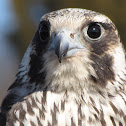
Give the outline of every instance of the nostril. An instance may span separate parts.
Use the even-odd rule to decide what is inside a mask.
[[[75,33],[71,33],[70,36],[73,40],[74,38]]]

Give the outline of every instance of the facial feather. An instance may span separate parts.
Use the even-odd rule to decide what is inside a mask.
[[[125,61],[125,53],[116,28],[109,18],[99,13],[92,11],[81,9],[65,9],[53,12],[52,12],[45,15],[41,18],[40,23],[31,43],[28,48],[20,65],[19,70],[14,83],[10,87],[7,95],[3,101],[1,108],[5,121],[7,115],[7,126],[12,125],[44,125],[84,125],[89,126],[100,125],[98,126],[120,125],[125,124],[126,120],[125,118],[126,108],[126,95],[124,91],[126,78]],[[95,30],[95,36],[93,33]]]

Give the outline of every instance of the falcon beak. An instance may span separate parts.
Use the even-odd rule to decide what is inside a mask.
[[[54,51],[58,58],[60,63],[61,63],[63,57],[68,57],[72,56],[79,50],[83,48],[84,48],[81,44],[77,43],[74,42],[74,36],[73,39],[71,36],[70,38],[70,33],[62,31],[63,32],[59,32],[53,37],[51,47]]]
[[[55,44],[54,48],[55,54],[56,54],[58,58],[60,63],[61,63],[62,58],[65,57],[66,54],[69,48],[69,41],[68,43],[69,39],[68,41],[67,38],[63,35],[65,34],[60,33],[62,34],[58,34],[55,38],[54,41],[55,41],[54,45]]]

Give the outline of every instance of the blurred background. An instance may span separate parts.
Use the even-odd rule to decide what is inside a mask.
[[[59,9],[64,8],[83,8],[92,10],[97,11],[106,15],[114,22],[118,29],[122,40],[126,48],[126,0],[0,0],[0,103],[4,96],[5,96],[7,89],[12,82],[14,81],[18,68],[18,66],[27,48],[38,25],[40,17],[48,12]]]

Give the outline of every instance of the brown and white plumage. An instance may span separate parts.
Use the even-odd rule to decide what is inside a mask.
[[[125,88],[126,82],[125,57],[125,53],[116,28],[109,18],[99,13],[92,11],[81,9],[63,9],[58,11],[52,12],[45,15],[41,18],[39,26],[31,42],[20,65],[16,80],[10,87],[7,95],[3,101],[1,106],[0,121],[0,125],[15,126],[55,126],[126,126],[126,97]]]

